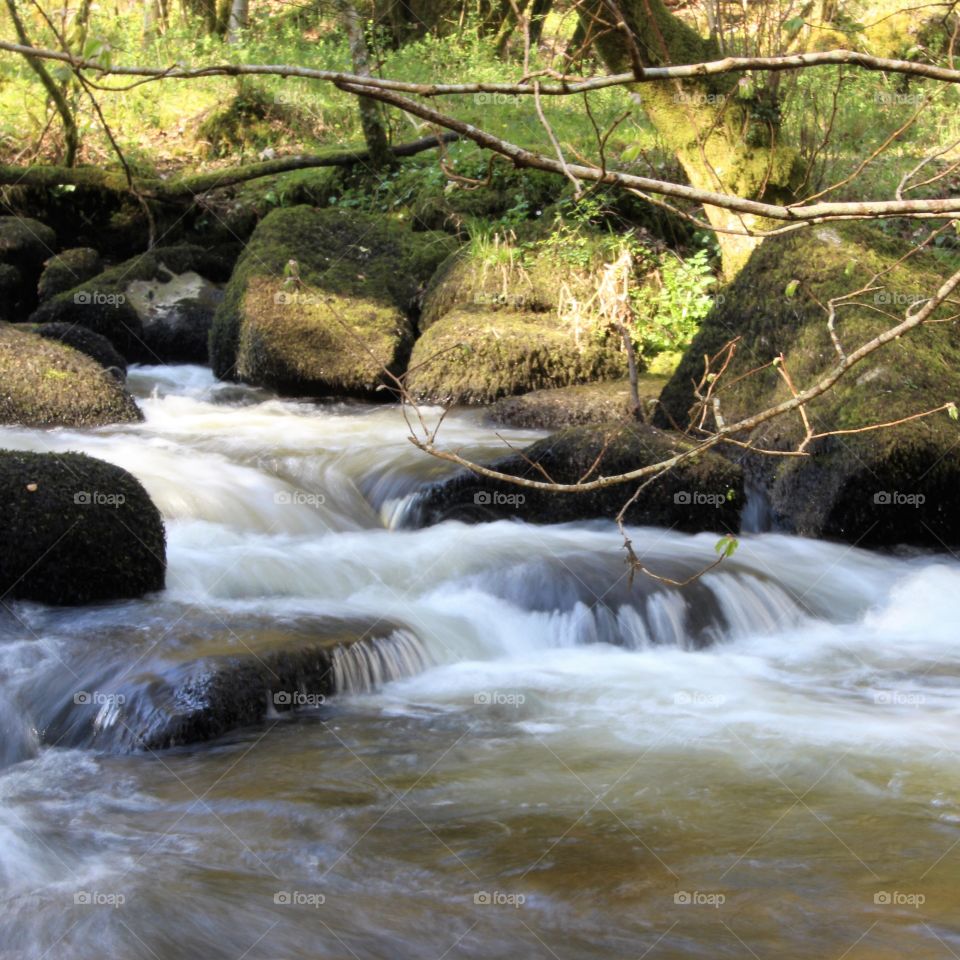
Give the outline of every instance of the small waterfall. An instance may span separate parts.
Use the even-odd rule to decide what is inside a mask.
[[[334,693],[365,693],[379,688],[388,682],[409,677],[421,672],[430,665],[430,658],[422,642],[413,634],[404,630],[396,630],[385,637],[366,638],[350,645],[338,646],[333,652]]]

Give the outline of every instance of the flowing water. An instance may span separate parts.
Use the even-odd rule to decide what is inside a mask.
[[[133,369],[146,423],[92,432],[1,430],[0,447],[84,451],[127,468],[141,480],[167,518],[168,589],[145,600],[63,611],[18,603],[0,618],[0,958],[361,958],[833,958],[954,957],[960,954],[960,769],[955,744],[960,726],[960,564],[952,556],[886,556],[772,534],[746,536],[735,558],[683,592],[627,579],[615,529],[604,523],[536,527],[516,521],[404,529],[415,489],[445,470],[411,446],[397,408],[282,402],[254,389],[217,385],[201,367]],[[146,753],[116,736],[117,690],[144,691],[212,651],[267,651],[356,623],[381,624],[385,636],[339,658],[337,696],[200,745]],[[710,560],[716,538],[637,528],[633,535],[648,564],[674,576]],[[457,414],[444,425],[446,441],[479,456],[495,450],[477,414]],[[69,718],[93,709],[97,721],[80,729]],[[514,444],[538,435],[507,431]]]

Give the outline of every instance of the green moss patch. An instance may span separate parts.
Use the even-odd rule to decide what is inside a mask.
[[[62,343],[41,337],[9,325],[0,324],[0,423],[37,427],[58,426],[91,427],[114,423],[138,422],[142,416],[134,400],[113,375],[88,356]]]
[[[692,382],[701,379],[704,354],[714,354],[735,337],[741,337],[734,359],[716,391],[727,424],[791,397],[789,389],[775,368],[736,380],[783,352],[788,370],[799,390],[810,385],[838,363],[821,303],[864,286],[876,272],[892,267],[857,303],[837,309],[836,332],[848,353],[897,322],[907,309],[932,295],[957,265],[927,252],[894,267],[906,249],[875,228],[858,225],[835,225],[792,234],[763,243],[705,321],[662,396],[657,423],[686,425],[694,400]],[[755,466],[769,492],[779,524],[806,535],[838,537],[868,544],[960,542],[960,517],[952,506],[950,487],[960,479],[960,427],[944,413],[892,429],[828,439],[813,445],[811,458],[767,459]],[[845,376],[830,392],[807,405],[816,432],[858,428],[899,419],[960,398],[960,345],[954,321],[931,324],[883,347]],[[752,435],[757,444],[778,449],[794,448],[804,434],[800,415],[792,414],[764,424]],[[923,504],[897,508],[895,502],[898,497],[923,497]],[[946,321],[957,309],[948,305],[936,315]]]
[[[354,211],[297,206],[273,211],[257,228],[236,268],[217,313],[211,335],[211,358],[216,375],[274,387],[288,393],[310,395],[329,393],[368,396],[385,380],[382,367],[401,372],[414,336],[410,319],[427,279],[457,244],[443,233],[417,233],[386,218]]]

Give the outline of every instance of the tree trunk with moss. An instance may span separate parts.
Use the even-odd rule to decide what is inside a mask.
[[[387,136],[381,119],[379,103],[371,98],[358,95],[357,99],[362,129],[370,156],[370,166],[379,169],[389,165],[393,160]],[[355,6],[347,0],[338,0],[338,8],[343,25],[347,34],[354,73],[360,76],[370,76],[369,50],[361,21]]]
[[[665,144],[676,154],[691,184],[699,189],[736,195],[747,199],[786,203],[793,199],[800,172],[797,151],[780,143],[780,116],[774,92],[727,73],[695,80],[646,82],[634,87],[643,109]],[[620,0],[617,5],[601,0],[584,0],[580,9],[581,24],[609,69],[617,73],[633,70],[637,57],[642,67],[697,63],[721,57],[715,41],[701,37],[693,28],[668,11],[662,0]],[[722,232],[726,230],[763,229],[769,225],[758,218],[707,206],[706,215],[717,230],[725,274],[732,277],[744,264],[760,239]],[[616,26],[610,8],[616,5],[623,16],[623,27]]]

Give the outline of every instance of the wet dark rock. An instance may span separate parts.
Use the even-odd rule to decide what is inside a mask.
[[[537,523],[552,523],[591,519],[613,519],[636,489],[640,482],[614,485],[586,493],[559,493],[523,488],[506,482],[492,481],[464,470],[423,490],[412,503],[408,516],[413,525],[424,526],[452,518],[472,522],[507,518]],[[589,472],[589,479],[615,475],[667,459],[692,448],[692,444],[681,436],[645,424],[611,423],[603,425],[576,427],[560,431],[526,448],[522,453],[509,456],[490,464],[493,469],[526,479],[544,481],[543,469],[555,483],[575,483]],[[743,482],[740,468],[717,454],[707,453],[679,465],[649,486],[628,510],[628,523],[661,526],[684,531],[737,531],[743,503]]]
[[[165,576],[165,532],[161,515],[139,482],[122,468],[78,453],[46,454],[0,450],[0,595],[10,600],[31,600],[49,604],[70,605],[137,597],[163,588]]]

